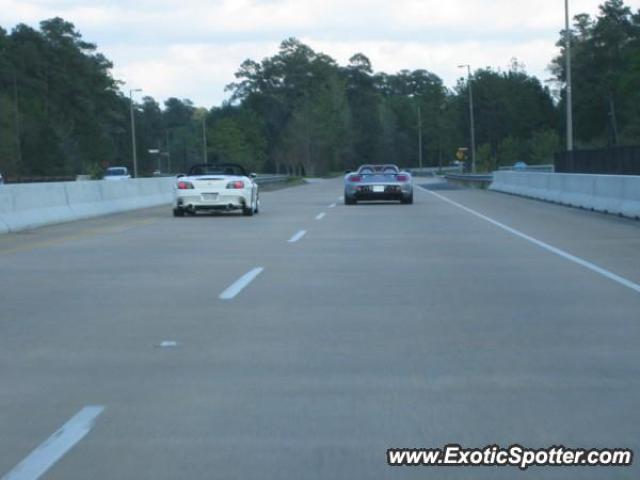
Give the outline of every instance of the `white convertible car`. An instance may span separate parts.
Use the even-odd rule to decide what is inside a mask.
[[[187,175],[178,175],[175,190],[176,197],[173,212],[175,216],[180,217],[186,214],[193,215],[200,211],[224,211],[241,210],[246,217],[259,212],[259,201],[258,186],[255,180],[256,174],[248,174],[240,165],[224,163],[215,165],[209,164],[200,164],[192,167]]]

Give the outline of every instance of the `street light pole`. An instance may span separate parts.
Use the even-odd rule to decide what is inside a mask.
[[[202,120],[202,128],[203,150],[203,163],[207,164],[208,163],[207,152],[207,145],[206,124],[206,114],[204,114]]]
[[[572,102],[572,77],[571,54],[571,38],[569,12],[569,0],[565,0],[565,45],[566,67],[566,103],[567,149],[570,153],[573,149],[573,125]]]
[[[475,173],[476,171],[476,156],[475,133],[474,111],[473,96],[472,83],[471,68],[469,64],[459,65],[458,68],[467,68],[468,77],[467,78],[469,98],[470,133],[471,147],[472,165],[472,172]]]
[[[423,159],[422,136],[422,127],[421,108],[419,104],[418,105],[418,146],[419,164],[419,168],[422,169],[423,167]]]
[[[171,170],[171,157],[170,152],[171,150],[169,133],[169,129],[165,129],[166,137],[166,143],[167,169],[167,173],[172,173]]]
[[[134,171],[134,178],[138,178],[138,173],[137,156],[136,145],[135,122],[134,116],[133,97],[133,92],[139,92],[143,90],[139,89],[130,89],[130,114],[131,124],[132,146],[133,167]]]

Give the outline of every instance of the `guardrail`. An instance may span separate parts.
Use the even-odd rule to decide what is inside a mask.
[[[544,200],[556,203],[634,218],[640,218],[640,176],[602,175],[580,174],[515,172],[499,171],[494,173],[494,180],[490,186],[491,190]]]
[[[262,191],[267,191],[276,189],[285,184],[292,178],[286,175],[260,175],[254,179],[258,185],[259,185]]]
[[[554,164],[545,164],[543,165],[528,165],[524,168],[520,169],[516,169],[512,166],[503,166],[499,167],[499,171],[513,171],[536,172],[541,172],[552,173],[556,170]]]
[[[468,186],[474,188],[480,188],[484,189],[488,188],[491,183],[493,179],[493,174],[447,174],[445,177],[448,182],[461,185]]]
[[[258,185],[266,185],[270,184],[283,183],[287,181],[290,177],[286,175],[259,175],[255,180]]]
[[[447,166],[445,167],[436,167],[414,168],[410,168],[406,169],[409,170],[413,176],[433,176],[437,174],[446,173],[463,173],[463,166]]]

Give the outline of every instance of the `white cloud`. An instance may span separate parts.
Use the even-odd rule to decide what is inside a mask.
[[[266,0],[83,0],[0,0],[0,24],[7,29],[20,22],[36,25],[42,19],[60,16],[74,23],[86,40],[94,42],[115,63],[114,76],[161,100],[171,96],[190,98],[197,104],[207,105],[218,104],[226,97],[224,86],[234,80],[233,74],[245,58],[261,59],[276,52],[280,40],[295,35],[317,50],[325,52],[344,64],[353,53],[362,52],[371,58],[377,70],[392,72],[402,69],[425,68],[441,76],[450,87],[461,74],[456,65],[469,62],[476,67],[490,66],[505,68],[514,56],[527,66],[527,70],[545,80],[549,75],[545,68],[557,52],[555,43],[564,24],[564,2],[560,0],[448,0]],[[585,12],[595,14],[600,0],[571,0],[572,13]],[[640,8],[640,0],[626,0],[634,10]]]
[[[170,97],[189,98],[199,105],[209,106],[220,103],[226,96],[224,92],[225,86],[235,80],[234,74],[241,62],[247,58],[262,58],[277,50],[277,43],[248,43],[225,45],[194,44],[174,45],[164,49],[161,59],[153,56],[154,48],[147,48],[133,51],[124,46],[114,49],[112,57],[122,56],[131,59],[114,69],[114,77],[127,80],[127,88],[143,88],[142,95],[150,95],[159,100]]]
[[[311,39],[302,39],[322,51],[329,52],[343,65],[354,52],[365,52],[372,62],[375,69],[394,72],[404,69],[425,68],[439,75],[448,86],[454,85],[457,79],[466,74],[458,69],[457,65],[469,63],[475,68],[489,67],[507,69],[512,59],[516,58],[525,65],[529,72],[543,72],[542,79],[546,79],[549,75],[544,75],[544,71],[555,53],[554,41],[534,40],[506,45],[501,43],[472,41],[431,43],[411,42],[315,42]]]

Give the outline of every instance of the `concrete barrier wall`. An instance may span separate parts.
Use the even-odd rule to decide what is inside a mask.
[[[43,183],[39,184],[4,185],[1,190],[9,195],[9,209],[2,212],[2,220],[8,227],[10,231],[17,231],[33,227],[67,221],[71,213],[69,207],[64,183]]]
[[[624,188],[623,197],[625,200],[622,206],[621,213],[626,216],[631,217],[638,218],[640,211],[640,189],[638,185],[638,176],[631,177],[625,177],[623,180],[623,190]]]
[[[640,218],[640,176],[594,175],[585,174],[535,173],[504,171],[498,171],[493,173],[493,181],[490,187],[491,190],[534,198],[597,211],[622,215],[633,218]]]
[[[10,231],[8,225],[4,222],[3,217],[4,214],[12,210],[12,199],[10,195],[4,191],[4,186],[0,185],[0,234],[7,233]]]
[[[4,185],[0,189],[0,233],[13,232],[36,227],[131,210],[169,204],[173,201],[175,179],[171,177],[160,178],[138,179],[114,181],[69,182],[51,183]]]

